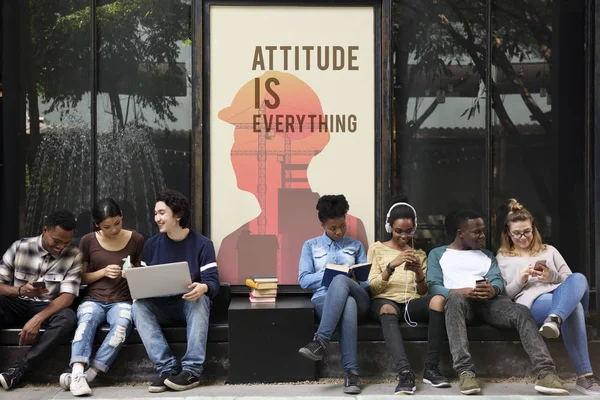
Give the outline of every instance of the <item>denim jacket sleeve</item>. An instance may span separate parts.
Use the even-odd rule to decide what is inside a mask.
[[[304,289],[315,290],[321,287],[321,282],[323,277],[324,271],[315,271],[314,258],[313,260],[312,247],[309,240],[303,246],[299,264],[299,278],[298,278],[300,286]]]
[[[359,241],[358,245],[358,249],[356,257],[356,263],[359,264],[366,263],[367,261],[367,255],[365,251],[364,246]],[[368,279],[364,281],[359,282],[360,286],[365,289],[369,289],[369,283]]]

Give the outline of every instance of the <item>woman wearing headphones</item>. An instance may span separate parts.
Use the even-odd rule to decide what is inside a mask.
[[[383,242],[375,242],[369,248],[367,258],[372,265],[369,277],[369,284],[372,297],[372,312],[375,319],[381,322],[385,341],[394,361],[398,375],[399,382],[395,390],[395,394],[413,394],[416,389],[414,374],[407,359],[399,326],[399,319],[401,315],[410,327],[417,326],[416,322],[429,322],[428,337],[429,348],[424,370],[424,381],[435,387],[450,387],[449,383],[439,370],[440,351],[445,335],[444,300],[442,296],[427,296],[427,284],[426,280],[427,258],[424,250],[415,250],[413,237],[417,228],[417,211],[403,198],[392,205],[386,217],[386,231],[391,234],[390,240]]]

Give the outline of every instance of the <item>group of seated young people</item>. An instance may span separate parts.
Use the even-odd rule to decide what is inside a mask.
[[[576,390],[588,395],[600,395],[600,380],[593,374],[588,351],[585,321],[589,300],[589,288],[585,276],[571,271],[564,259],[555,247],[543,243],[532,214],[514,199],[510,200],[501,238],[501,246],[496,256],[484,247],[486,226],[478,213],[468,210],[457,212],[450,221],[446,221],[454,236],[450,245],[433,248],[427,257],[424,251],[414,248],[413,238],[417,229],[417,211],[405,199],[395,202],[388,211],[384,227],[391,236],[387,241],[372,243],[367,252],[359,241],[346,236],[346,215],[350,206],[343,195],[327,195],[320,198],[316,206],[324,235],[305,241],[299,265],[299,280],[301,287],[313,291],[312,302],[320,322],[312,341],[298,351],[311,360],[321,360],[334,332],[338,331],[342,365],[345,372],[343,392],[350,394],[360,393],[357,351],[357,324],[370,314],[381,323],[385,343],[399,375],[394,394],[413,394],[416,389],[415,376],[404,349],[399,320],[404,319],[410,327],[419,322],[428,322],[428,349],[423,374],[423,381],[435,387],[450,387],[449,382],[439,369],[441,348],[447,335],[454,369],[458,375],[460,392],[467,395],[481,393],[469,347],[467,325],[476,319],[494,327],[516,329],[531,361],[536,382],[535,390],[544,394],[569,394],[557,376],[556,368],[543,338],[557,338],[561,335],[577,374]],[[327,264],[350,265],[372,263],[368,280],[363,282],[345,274],[336,275],[327,288],[321,284]]]
[[[343,195],[320,197],[316,209],[325,234],[304,243],[299,268],[300,287],[314,291],[312,302],[320,322],[315,338],[298,352],[313,360],[321,360],[336,328],[339,332],[341,356],[345,374],[344,393],[360,393],[357,354],[357,323],[370,314],[382,324],[383,336],[398,373],[397,394],[412,394],[416,391],[415,376],[405,353],[398,319],[403,318],[410,326],[428,321],[428,352],[423,374],[424,382],[440,388],[451,386],[439,369],[440,355],[446,332],[461,393],[474,394],[481,392],[469,350],[466,325],[476,317],[491,326],[517,329],[534,368],[537,391],[547,394],[567,394],[542,337],[558,338],[561,334],[577,373],[577,390],[589,395],[600,394],[600,383],[592,370],[588,353],[585,320],[590,294],[585,276],[572,272],[556,248],[543,243],[532,215],[514,199],[510,203],[498,256],[485,249],[485,226],[482,218],[473,211],[459,211],[452,220],[456,236],[451,244],[433,249],[428,256],[414,247],[413,237],[417,229],[417,210],[404,200],[393,204],[386,215],[386,230],[391,236],[390,240],[372,243],[367,253],[359,241],[345,236],[345,218],[350,206]],[[154,213],[159,232],[145,242],[141,234],[121,228],[123,216],[119,205],[109,197],[93,205],[92,216],[96,231],[83,236],[78,247],[71,245],[77,221],[69,211],[57,210],[48,215],[41,235],[16,241],[0,260],[0,328],[23,324],[18,343],[31,348],[0,376],[0,383],[6,391],[14,387],[31,369],[41,364],[65,340],[72,340],[70,372],[61,374],[59,384],[75,396],[92,394],[88,383],[109,369],[135,324],[151,361],[155,363],[159,376],[148,388],[152,393],[197,387],[203,374],[211,301],[219,291],[219,279],[213,243],[190,227],[191,203],[180,192],[166,190],[158,194]],[[188,294],[132,301],[123,267],[129,259],[133,267],[188,261],[192,280]],[[340,273],[327,288],[321,284],[326,264],[351,265],[372,262],[368,281],[362,282]],[[160,328],[161,324],[185,323],[187,331],[187,350],[180,362],[175,358]],[[92,350],[98,325],[109,323],[110,331],[93,357]],[[75,314],[71,307],[83,283],[86,292]]]
[[[157,197],[154,212],[159,233],[145,241],[139,233],[122,228],[123,214],[118,204],[109,198],[100,201],[92,208],[92,218],[96,230],[82,237],[78,248],[72,245],[76,222],[72,212],[59,209],[47,215],[41,236],[19,239],[5,252],[0,263],[0,328],[22,325],[18,344],[32,347],[9,368],[0,374],[0,383],[5,390],[13,388],[30,370],[39,366],[66,340],[72,340],[70,366],[73,372],[61,374],[59,384],[75,396],[91,395],[89,383],[101,372],[108,371],[135,324],[150,359],[155,364],[159,376],[149,387],[149,391],[155,393],[169,390],[186,390],[199,385],[205,356],[211,301],[219,292],[219,279],[213,242],[190,228],[191,206],[189,200],[178,191],[164,190]],[[181,295],[132,300],[126,278],[125,261],[135,267],[187,261],[192,279],[188,293]],[[185,323],[187,331],[187,350],[180,363],[174,356],[161,330],[161,324]],[[92,358],[92,351],[98,326],[108,322],[110,331]],[[71,307],[79,293],[81,284],[87,285],[83,299],[75,312]],[[43,335],[38,334],[41,328],[45,329]]]

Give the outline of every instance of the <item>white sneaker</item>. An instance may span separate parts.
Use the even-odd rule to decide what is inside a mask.
[[[69,390],[70,389],[71,379],[71,373],[64,373],[60,375],[59,382],[61,388],[65,390]]]
[[[92,392],[88,384],[87,379],[85,374],[73,374],[72,379],[70,385],[70,391],[73,396],[79,396],[88,395]]]
[[[549,339],[557,339],[560,335],[560,325],[558,317],[552,316],[548,316],[545,320],[543,324],[539,330],[542,336]]]

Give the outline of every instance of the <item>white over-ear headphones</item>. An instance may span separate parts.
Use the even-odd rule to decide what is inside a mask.
[[[390,222],[389,224],[389,220],[392,209],[396,207],[396,206],[403,205],[407,206],[411,208],[414,214],[414,223],[415,227],[414,228],[416,231],[417,227],[417,215],[416,211],[413,206],[407,203],[403,202],[399,202],[394,204],[390,207],[390,208],[387,214],[386,219],[385,229],[387,233],[392,233],[392,228]]]

